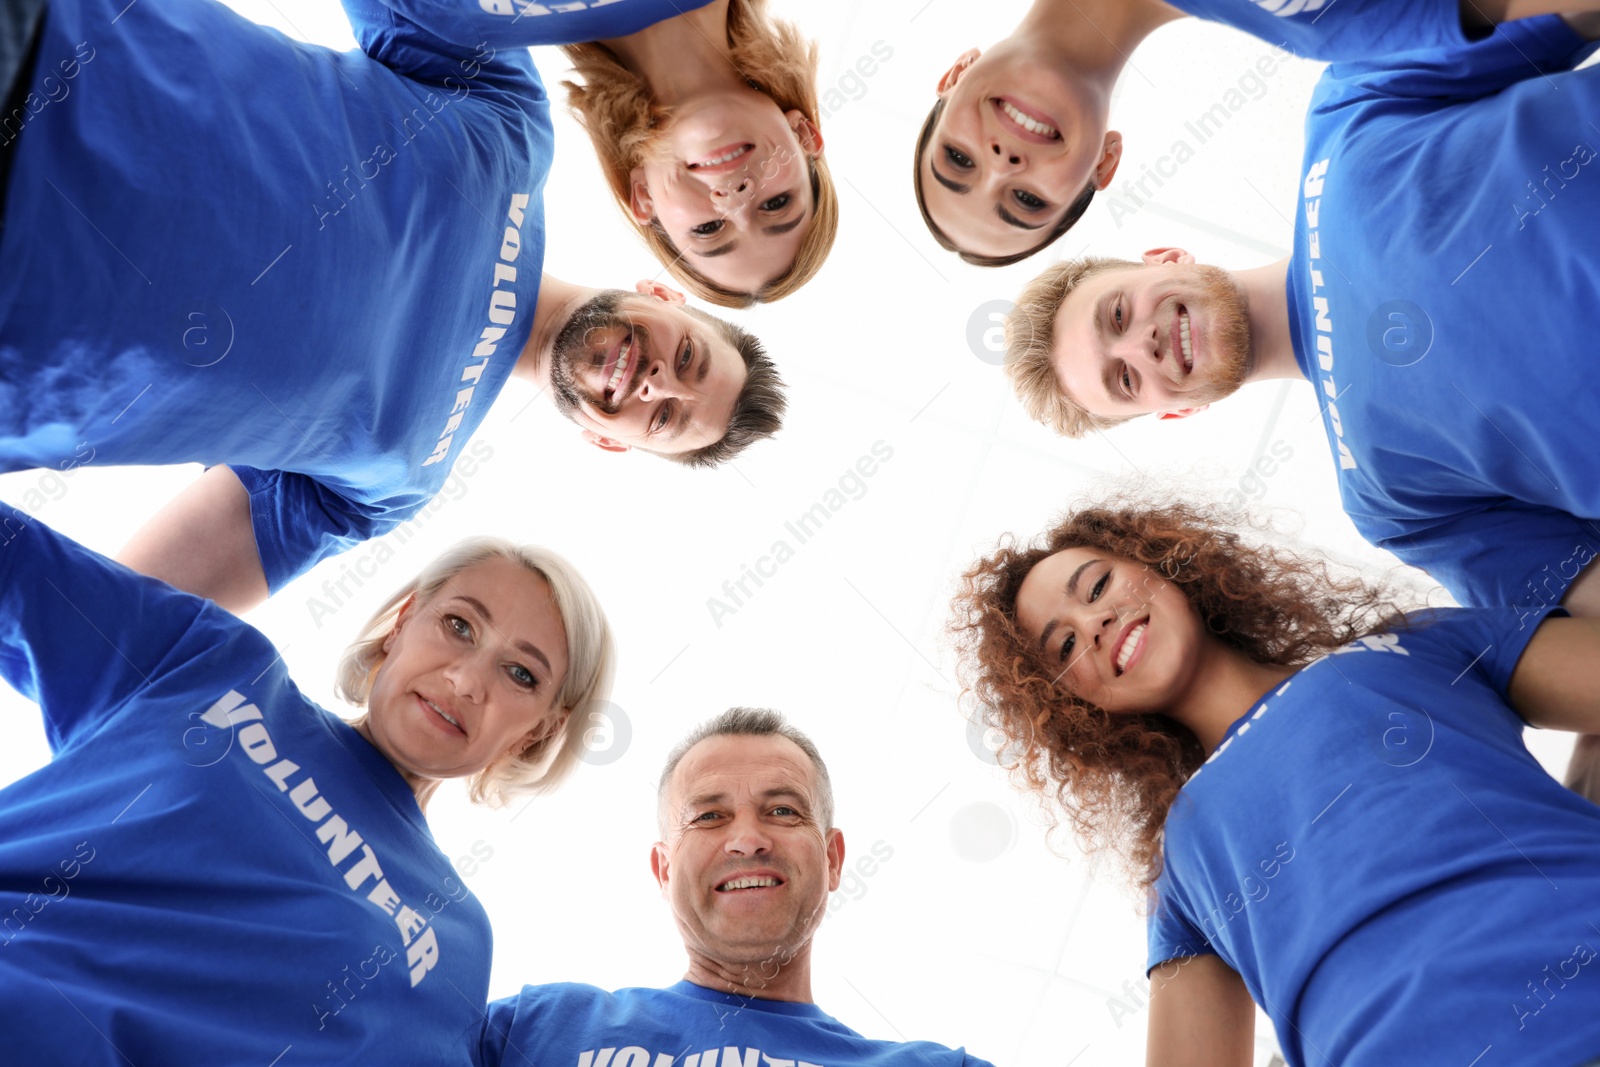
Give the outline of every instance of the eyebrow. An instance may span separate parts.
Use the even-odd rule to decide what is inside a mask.
[[[724,245],[712,249],[700,250],[692,248],[688,249],[690,253],[701,258],[712,258],[729,254],[735,250],[738,244],[738,240],[733,240]]]
[[[781,798],[786,798],[796,801],[801,808],[809,808],[810,798],[796,788],[785,786],[767,789],[758,795],[760,800],[765,801]],[[715,792],[698,794],[688,799],[685,806],[691,809],[726,803],[728,798],[726,792]]]
[[[805,221],[806,213],[802,213],[791,221],[777,224],[763,228],[763,232],[770,235],[780,235],[788,233]]]
[[[541,650],[525,640],[518,639],[512,642],[516,647],[543,664],[547,672],[553,674],[553,669],[549,660]],[[493,617],[485,604],[476,598],[465,594],[458,594],[454,599],[462,600],[473,606],[487,623],[493,624]]]
[[[958,183],[943,176],[930,161],[929,169],[938,183],[952,191],[964,195],[971,191],[971,186]]]
[[[995,210],[998,217],[1011,226],[1026,230],[1040,230],[1044,228],[1044,223],[1035,225],[1029,224],[1013,216],[997,203]]]
[[[1065,590],[1069,599],[1075,597],[1078,583],[1083,572],[1094,565],[1103,561],[1099,559],[1092,559],[1080,565],[1073,573],[1066,584]],[[1045,647],[1049,638],[1057,627],[1057,620],[1051,620],[1045,627],[1036,646],[1041,652]]]

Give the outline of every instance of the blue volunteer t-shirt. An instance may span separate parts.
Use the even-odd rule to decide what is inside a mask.
[[[1527,613],[1556,602],[1600,547],[1600,460],[1593,433],[1600,396],[1590,309],[1600,306],[1600,138],[1600,69],[1566,70],[1591,49],[1555,17],[1509,23],[1484,43],[1408,59],[1404,65],[1338,64],[1322,78],[1309,111],[1302,197],[1286,287],[1293,344],[1302,372],[1316,386],[1345,509],[1365,538],[1430,573],[1466,605],[1520,605]]]
[[[36,1064],[279,1063],[465,1063],[488,989],[492,935],[484,911],[437,848],[409,787],[389,762],[347,724],[303,697],[265,636],[212,604],[108,561],[8,507],[0,507],[0,675],[40,706],[54,758],[48,765],[0,790],[0,1023],[6,1062]]]
[[[1405,51],[1464,44],[1468,40],[1461,26],[1458,0],[1167,0],[1172,6],[1198,18],[1229,25],[1300,56],[1320,60],[1360,59]]]
[[[529,1063],[559,1067],[653,1067],[670,1062],[680,1067],[872,1067],[991,1067],[984,1060],[926,1041],[893,1042],[868,1039],[841,1024],[814,1004],[768,1000],[725,994],[683,980],[665,989],[629,988],[611,992],[592,986],[569,983],[525,986],[519,995],[490,1003],[478,1061],[484,1067],[514,1067]]]
[[[249,489],[257,545],[273,591],[321,558],[393,527],[434,496],[505,381],[529,333],[543,260],[542,192],[553,146],[547,99],[527,52],[464,47],[361,22],[364,2],[349,4],[357,33],[376,58],[299,44],[210,0],[52,0],[38,52],[36,93],[47,101],[19,132],[0,252],[0,471],[75,465],[199,463],[230,465]]]
[[[592,42],[632,35],[654,24],[705,6],[709,0],[492,0],[362,0],[389,8],[397,20],[425,28],[429,33],[461,45],[488,44],[496,48],[507,48]]]
[[[1478,1067],[1569,1067],[1600,1054],[1600,808],[1556,783],[1523,746],[1523,722],[1506,703],[1506,689],[1517,662],[1545,612],[1525,624],[1512,609],[1447,609],[1413,617],[1408,627],[1362,639],[1300,670],[1232,726],[1223,743],[1181,790],[1165,825],[1165,865],[1148,931],[1152,981],[1173,977],[1183,958],[1212,952],[1242,976],[1254,999],[1269,1013],[1289,1063],[1363,1067],[1474,1063]]]

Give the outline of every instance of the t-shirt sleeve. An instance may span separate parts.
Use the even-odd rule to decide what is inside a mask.
[[[1157,881],[1157,900],[1147,921],[1147,975],[1168,960],[1216,953],[1206,937],[1184,916],[1173,900],[1169,868]]]
[[[341,0],[358,44],[366,56],[411,79],[445,86],[456,93],[486,82],[514,91],[543,97],[543,90],[527,50],[495,44],[476,32],[472,25],[435,16],[429,23],[441,25],[452,31],[441,35],[407,16],[412,7],[422,9],[459,7],[466,10],[468,0],[459,5],[444,0],[415,4],[401,0]]]
[[[231,466],[249,494],[252,525],[263,571],[272,595],[320,561],[388,531],[408,517],[408,512],[390,512],[380,507],[353,501],[313,478],[299,473]]]
[[[1397,56],[1333,64],[1323,84],[1336,86],[1340,96],[1372,94],[1400,97],[1425,97],[1442,103],[1484,97],[1530,78],[1571,70],[1600,47],[1600,42],[1587,41],[1557,15],[1547,15],[1514,20],[1500,24],[1490,36],[1455,47],[1417,49]]]
[[[1452,517],[1424,530],[1384,541],[1382,545],[1412,565],[1420,567],[1447,588],[1460,603],[1467,606],[1511,605],[1529,613],[1560,602],[1568,587],[1600,553],[1600,524],[1553,508],[1508,499],[1482,511]]]
[[[1448,642],[1464,673],[1472,670],[1504,700],[1509,700],[1508,686],[1517,665],[1536,631],[1546,618],[1567,616],[1565,609],[1553,605],[1536,610],[1524,610],[1500,607],[1467,609],[1441,609],[1435,612],[1425,611],[1410,617],[1416,625],[1423,626],[1430,636]]]
[[[500,48],[577,44],[630,35],[661,21],[704,6],[708,0],[466,0],[375,0],[397,15],[436,37],[460,46],[476,46],[483,43]]]
[[[521,1025],[526,1026],[529,1018],[537,1013],[539,998],[538,987],[529,985],[516,995],[490,1002],[482,1026],[480,1039],[477,1046],[475,1060],[476,1067],[499,1067],[509,1061],[510,1067],[517,1067],[524,1062],[524,1057],[516,1052],[511,1036],[514,1027]]]
[[[0,504],[0,675],[24,696],[40,704],[49,745],[57,752],[100,724],[108,713],[166,672],[208,603],[155,579],[137,573],[70,540],[22,512]]]

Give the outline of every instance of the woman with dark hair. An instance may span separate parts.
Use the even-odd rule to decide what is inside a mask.
[[[462,541],[394,594],[348,648],[338,671],[339,694],[363,712],[350,722],[305,698],[267,637],[217,606],[102,558],[10,508],[0,507],[0,676],[39,705],[53,760],[0,792],[0,1026],[8,1063],[465,1063],[488,995],[491,943],[488,917],[431,835],[424,811],[442,780],[465,778],[473,800],[496,804],[554,789],[577,767],[592,712],[609,695],[615,652],[607,619],[583,578],[554,552],[487,538]]]
[[[1289,1062],[1370,1065],[1409,1063],[1545,1064],[1570,1067],[1600,1055],[1600,983],[1581,976],[1600,952],[1600,808],[1559,786],[1521,743],[1523,725],[1592,732],[1600,721],[1600,624],[1548,610],[1446,609],[1401,614],[1391,597],[1357,579],[1333,577],[1325,562],[1244,540],[1214,511],[1175,502],[1150,507],[1136,500],[1075,510],[1031,544],[1005,543],[966,571],[954,610],[965,692],[1015,745],[1017,782],[1059,808],[1087,848],[1112,850],[1151,895],[1148,968],[1152,976],[1149,1064],[1249,1065],[1255,1001],[1270,1015]]]

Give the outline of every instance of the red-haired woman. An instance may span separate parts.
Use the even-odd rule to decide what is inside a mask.
[[[1133,502],[1072,511],[1032,544],[1006,543],[967,570],[955,607],[966,691],[1019,748],[1018,780],[1060,807],[1088,848],[1111,848],[1151,893],[1148,968],[1152,978],[1148,1063],[1249,1065],[1255,1001],[1270,1015],[1291,1064],[1545,1064],[1570,1067],[1600,1054],[1600,810],[1551,779],[1521,743],[1524,724],[1577,731],[1600,730],[1600,623],[1507,609],[1435,610],[1402,616],[1379,589],[1330,575],[1325,563],[1246,541],[1201,507]]]

